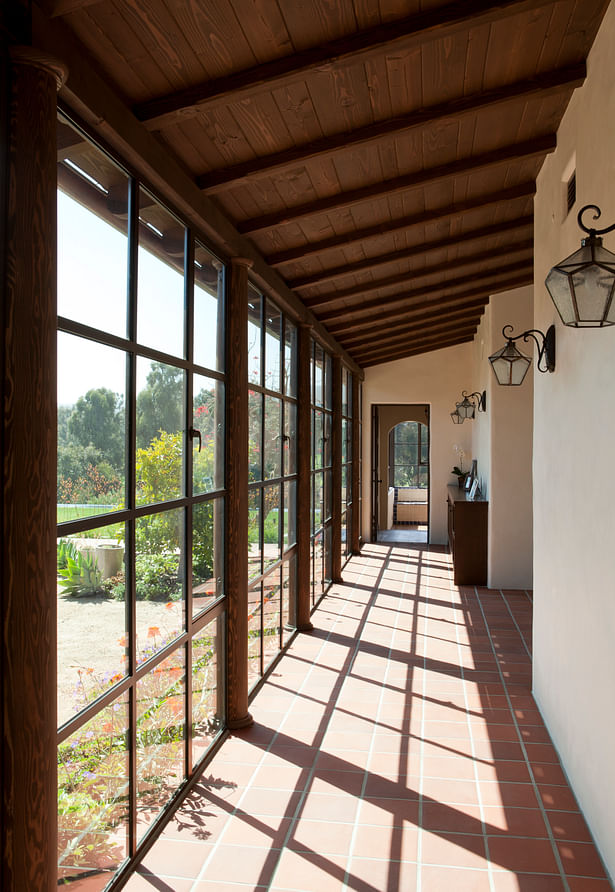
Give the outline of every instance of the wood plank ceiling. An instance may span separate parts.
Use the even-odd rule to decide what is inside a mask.
[[[585,60],[609,0],[468,0],[453,3],[432,0],[38,0],[46,15],[63,21],[113,89],[245,236],[361,367],[472,340],[490,294],[533,282],[533,199],[536,177],[546,154],[555,149],[557,127],[573,91],[585,78]]]

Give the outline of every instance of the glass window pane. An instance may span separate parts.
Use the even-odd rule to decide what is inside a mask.
[[[57,694],[58,724],[62,725],[75,714],[79,712],[125,676],[127,669],[127,652],[124,559],[124,523],[89,531],[79,536],[59,537],[57,545],[58,600],[57,662],[58,676]]]
[[[341,392],[342,413],[344,416],[348,416],[348,373],[346,369],[342,367],[342,394]]]
[[[125,439],[125,392],[126,356],[124,352],[72,335],[58,332],[58,442],[57,469],[57,517],[59,523],[86,516],[111,512],[124,507],[125,467],[126,458]]]
[[[331,415],[327,413],[323,413],[323,428],[322,432],[323,454],[323,463],[325,467],[331,467],[332,463],[332,420]]]
[[[193,382],[193,427],[201,433],[200,448],[198,438],[194,437],[192,441],[193,453],[193,493],[197,494],[210,491],[224,487],[224,436],[225,398],[224,383],[212,378],[194,375]]]
[[[281,596],[280,571],[275,571],[263,581],[263,648],[264,668],[279,654],[281,643]]]
[[[182,781],[186,774],[185,765],[185,660],[184,648],[180,647],[153,668],[150,672],[136,683],[137,708],[136,751],[137,791],[137,832],[139,840],[146,833],[159,812],[168,802],[170,790],[174,790]]]
[[[296,397],[297,393],[297,328],[286,318],[285,323],[284,373],[284,390],[285,394],[292,397]]]
[[[248,302],[248,329],[247,333],[248,347],[248,378],[249,382],[259,385],[262,383],[261,376],[261,311],[262,297],[252,288],[250,288]]]
[[[139,189],[139,231],[137,321],[137,341],[142,344],[176,356],[184,356],[184,248],[185,228],[173,215],[144,190]]]
[[[224,500],[219,498],[194,505],[193,510],[192,580],[193,608],[193,616],[197,615],[215,600],[224,595]]]
[[[249,482],[262,480],[262,453],[261,449],[262,441],[262,429],[263,397],[261,393],[249,389],[248,394],[248,419],[249,429],[248,433],[249,463]]]
[[[258,583],[255,588],[248,591],[248,684],[250,689],[256,683],[261,676],[262,617],[262,583]]]
[[[324,475],[324,519],[327,520],[331,517],[331,508],[332,500],[331,496],[332,492],[332,474],[331,470],[325,470]]]
[[[323,556],[324,552],[323,545],[323,532],[322,530],[315,535],[313,549],[313,601],[314,605],[321,596],[323,592]]]
[[[261,489],[251,489],[248,495],[248,578],[252,579],[258,576],[262,573],[262,545],[261,522]]]
[[[283,472],[285,476],[295,474],[297,469],[296,463],[297,457],[297,409],[296,404],[289,402],[285,402],[283,454]]]
[[[136,435],[137,447],[136,460],[137,484],[136,505],[142,505],[164,501],[182,496],[183,487],[183,432],[186,426],[184,422],[184,374],[183,369],[138,357],[137,362],[137,416]]]
[[[194,274],[194,327],[193,350],[195,364],[221,372],[224,368],[224,265],[197,241],[195,247]]]
[[[282,315],[276,306],[268,299],[266,305],[266,326],[265,349],[265,387],[274,391],[281,391],[280,371]]]
[[[341,426],[342,430],[341,440],[342,452],[342,462],[346,462],[348,458],[347,454],[348,436],[348,431],[347,422],[346,418],[342,418]]]
[[[281,558],[280,539],[280,513],[281,509],[280,494],[280,486],[276,484],[263,487],[264,542],[264,571]]]
[[[58,314],[79,322],[121,337],[126,337],[128,262],[127,221],[128,201],[128,177],[100,151],[64,122],[58,123],[58,137],[68,146],[58,164],[57,233],[57,264]]]
[[[58,848],[59,854],[58,885],[83,877],[88,889],[98,892],[104,888],[115,871],[128,855],[129,785],[128,724],[129,720],[128,697],[126,692],[76,731],[58,747]]]
[[[265,480],[281,476],[282,437],[281,430],[281,400],[267,395],[265,399],[265,405],[264,474]]]
[[[324,352],[324,404],[326,408],[330,410],[333,408],[332,403],[332,383],[333,379],[332,368],[332,359],[330,355]]]
[[[323,391],[324,365],[322,348],[318,344],[314,344],[314,384],[313,403],[318,406],[322,406],[323,402]]]
[[[314,531],[320,528],[323,522],[323,475],[322,472],[313,475],[313,495],[314,499],[313,504],[313,524],[312,529]]]
[[[283,645],[287,643],[292,632],[291,624],[294,624],[296,593],[296,569],[297,565],[296,554],[294,552],[282,566],[282,616],[281,621],[282,627]]]
[[[194,765],[200,760],[223,727],[224,713],[223,668],[224,662],[223,617],[217,617],[193,637],[192,644],[192,763]]]
[[[313,430],[313,469],[320,469],[323,465],[323,458],[324,444],[323,439],[324,435],[323,428],[323,413],[318,410],[314,410],[312,414]]]
[[[296,543],[296,481],[292,480],[284,483],[284,535],[283,542],[285,547],[290,547]]]
[[[138,518],[135,522],[136,575],[137,662],[141,664],[161,649],[182,632],[185,626],[184,574],[185,566],[183,509],[174,509]]]

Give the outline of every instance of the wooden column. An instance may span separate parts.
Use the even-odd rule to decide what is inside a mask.
[[[362,519],[360,515],[360,495],[359,491],[360,479],[360,465],[361,445],[360,430],[361,430],[359,413],[360,409],[360,382],[358,377],[353,373],[352,381],[352,470],[350,483],[352,496],[351,552],[354,556],[360,554],[360,533]]]
[[[341,496],[342,472],[342,365],[340,356],[334,355],[332,359],[332,406],[333,410],[332,423],[332,522],[332,583],[343,583],[341,573],[342,554],[341,527],[342,501]]]
[[[310,620],[310,572],[311,550],[310,544],[311,522],[311,390],[310,372],[311,329],[309,325],[301,324],[299,328],[298,337],[297,446],[297,570],[296,627],[299,631],[311,631],[313,626]]]
[[[227,726],[234,730],[252,724],[253,719],[248,710],[248,614],[247,593],[248,571],[248,386],[247,330],[248,310],[248,271],[252,263],[244,258],[234,258],[229,268],[227,298],[227,374],[226,447],[227,500],[226,523],[227,661]]]
[[[56,889],[56,803],[57,799],[56,742],[56,386],[56,92],[64,76],[61,66],[26,47],[11,48],[8,71],[9,91],[5,131],[6,135],[4,309],[2,350],[4,431],[2,441],[3,488],[2,537],[2,644],[1,648],[3,736],[1,753],[2,813],[2,888],[7,892]]]

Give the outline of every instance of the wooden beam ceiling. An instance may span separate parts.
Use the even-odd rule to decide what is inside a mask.
[[[188,116],[215,105],[241,101],[264,89],[272,91],[329,66],[336,67],[367,60],[381,53],[401,46],[405,48],[449,37],[458,32],[499,21],[504,17],[538,9],[549,4],[553,0],[464,0],[463,5],[457,2],[408,17],[399,19],[356,33],[350,33],[339,39],[276,59],[254,67],[239,71],[137,104],[132,111],[150,129],[160,129],[181,123]]]
[[[541,163],[555,149],[557,128],[573,90],[585,80],[587,55],[609,0],[429,0],[422,11],[398,16],[374,0],[309,0],[310,16],[292,0],[253,4],[238,0],[210,0],[205,4],[178,4],[163,0],[33,0],[34,35],[37,47],[64,60],[70,72],[59,99],[165,202],[192,225],[222,258],[241,256],[253,261],[252,281],[298,321],[310,325],[329,350],[366,366],[468,341],[491,295],[533,282],[533,196]],[[59,160],[80,160],[83,149],[69,128],[60,128]],[[122,189],[106,197],[106,212],[119,226],[126,213]]]
[[[362,244],[372,239],[407,231],[413,227],[420,226],[461,216],[475,210],[488,208],[493,205],[501,204],[505,205],[520,199],[532,197],[537,189],[533,179],[513,187],[484,195],[480,195],[467,201],[458,202],[435,209],[427,209],[418,213],[373,226],[359,229],[326,239],[310,242],[283,252],[273,253],[268,256],[268,262],[273,267],[278,267],[309,258],[343,246],[347,247],[358,242]]]
[[[557,141],[554,133],[541,136],[529,141],[509,145],[499,149],[476,156],[467,157],[454,162],[392,179],[377,182],[361,188],[293,207],[239,223],[238,229],[243,234],[252,234],[274,228],[319,214],[337,211],[359,203],[396,195],[411,190],[437,184],[449,178],[476,174],[489,167],[537,157],[542,158],[555,150]]]
[[[549,71],[533,78],[467,96],[463,96],[435,106],[420,109],[405,116],[390,118],[358,129],[350,133],[343,131],[308,144],[293,147],[278,153],[253,159],[228,168],[220,168],[197,178],[197,184],[208,193],[213,194],[235,186],[249,178],[268,176],[323,156],[330,158],[337,154],[387,136],[398,135],[423,128],[427,125],[439,124],[506,103],[520,102],[530,97],[545,98],[557,92],[569,91],[582,84],[586,76],[585,62],[571,67]]]
[[[295,290],[300,291],[360,272],[370,271],[381,266],[417,257],[423,257],[425,254],[459,246],[478,240],[533,227],[533,216],[525,216],[433,242],[423,242],[411,248],[369,258],[342,266],[328,269],[322,272],[300,278],[288,280],[289,286]],[[526,239],[500,250],[505,253],[533,247],[533,239]],[[458,266],[480,261],[483,257],[470,255],[452,262]],[[337,295],[332,295],[312,298],[313,303],[325,303],[332,299],[336,299]],[[430,268],[422,268],[415,273],[421,276],[430,274]],[[485,256],[494,256],[497,249],[493,249]],[[432,271],[440,271],[435,266]]]

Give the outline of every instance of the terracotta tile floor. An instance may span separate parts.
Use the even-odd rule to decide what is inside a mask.
[[[369,545],[344,568],[344,584],[333,587],[314,615],[314,633],[298,636],[251,706],[256,725],[228,739],[126,888],[151,892],[225,890],[287,890],[311,892],[402,890],[406,892],[605,892],[612,889],[530,693],[531,594],[453,586],[449,556],[440,548]]]

